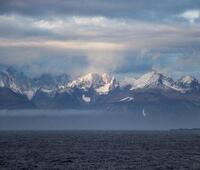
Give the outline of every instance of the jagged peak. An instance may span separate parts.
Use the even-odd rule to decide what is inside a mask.
[[[137,79],[133,82],[133,86],[132,89],[143,88],[154,88],[158,87],[161,88],[168,87],[172,86],[174,82],[173,79],[164,75],[163,74],[156,71],[152,71],[152,72],[147,73],[143,75]]]
[[[86,90],[90,88],[94,88],[99,94],[103,94],[107,93],[111,90],[115,88],[119,85],[115,78],[110,76],[109,75],[105,73],[101,74],[95,73],[89,73],[85,75],[84,75],[73,81],[68,84],[68,87],[77,87]]]
[[[177,81],[180,82],[181,82],[185,84],[191,84],[193,82],[198,82],[198,80],[194,77],[190,75],[187,75],[182,77]]]
[[[167,78],[171,79],[171,78],[160,72],[154,70],[152,71],[144,74],[138,79],[143,78],[152,79],[156,80],[160,78]]]
[[[176,80],[176,86],[180,88],[180,90],[181,88],[183,92],[193,92],[200,91],[200,84],[196,78],[192,76],[188,75],[189,76],[185,76],[181,77],[177,82]]]
[[[74,85],[87,85],[89,89],[92,86],[99,86],[109,81],[110,81],[110,77],[106,74],[101,74],[103,75],[96,73],[88,73],[88,74],[81,76],[77,79],[72,81],[70,84],[73,86]]]
[[[79,78],[80,81],[91,82],[91,83],[94,82],[95,83],[103,80],[103,76],[97,73],[89,73]],[[104,78],[105,80],[105,75]]]

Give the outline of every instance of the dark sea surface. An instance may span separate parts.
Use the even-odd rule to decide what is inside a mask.
[[[178,170],[193,169],[200,170],[200,131],[0,131],[0,169],[3,170],[30,170],[34,169],[49,170],[53,169],[57,170],[61,169],[72,170],[91,170],[95,169],[102,170],[106,169],[113,170],[133,169],[144,170]]]

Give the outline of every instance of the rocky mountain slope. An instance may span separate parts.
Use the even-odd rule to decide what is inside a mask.
[[[174,113],[178,114],[185,113],[200,113],[200,84],[197,79],[191,76],[185,76],[176,81],[169,77],[155,71],[147,73],[136,79],[133,76],[133,81],[122,86],[120,84],[115,78],[105,74],[90,73],[70,81],[68,75],[64,74],[55,76],[48,74],[44,74],[38,77],[30,78],[23,73],[10,68],[0,72],[0,109],[19,109],[24,108],[47,109],[100,109],[109,110],[115,112],[133,112],[144,116],[144,117],[151,113],[152,114],[164,113],[169,114]]]

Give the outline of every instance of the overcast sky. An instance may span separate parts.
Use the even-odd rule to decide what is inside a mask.
[[[68,74],[77,75],[89,72],[108,72],[114,74],[121,75],[134,74],[138,75],[153,70],[157,70],[173,76],[180,76],[184,74],[191,74],[195,76],[199,76],[200,70],[200,0],[97,0],[47,0],[43,1],[39,0],[0,0],[0,60],[1,64],[5,64],[21,66],[27,66],[33,73],[48,72],[58,73],[65,72]]]

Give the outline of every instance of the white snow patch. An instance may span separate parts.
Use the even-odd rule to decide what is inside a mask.
[[[54,90],[48,89],[46,89],[42,88],[41,91],[45,93],[50,93]]]
[[[0,87],[5,87],[5,85],[3,81],[1,79],[0,81]]]
[[[88,103],[91,102],[91,98],[84,95],[82,95],[83,102],[84,101]]]
[[[146,113],[144,108],[143,107],[142,114],[145,118],[147,115],[147,113]]]
[[[185,84],[189,84],[193,82],[195,79],[191,76],[186,76],[182,78],[181,82]]]
[[[65,89],[65,86],[61,85],[57,87],[59,88],[57,89]]]
[[[101,95],[104,94],[108,94],[108,93],[110,90],[110,84],[104,84],[106,85],[99,87],[101,88],[96,89],[96,92]]]
[[[132,97],[128,97],[130,96],[126,97],[120,100],[121,101],[133,101],[135,99]]]
[[[78,79],[71,82],[67,85],[70,89],[71,88],[77,87],[86,91],[90,88],[91,88],[95,89],[97,93],[101,95],[104,94],[108,94],[110,91],[119,86],[118,82],[115,81],[117,80],[113,77],[110,77],[106,74],[102,74],[102,75],[95,73],[90,73],[86,75],[78,78]]]
[[[33,97],[35,93],[34,91],[30,90],[29,91],[25,91],[23,92],[27,97],[30,101]]]

